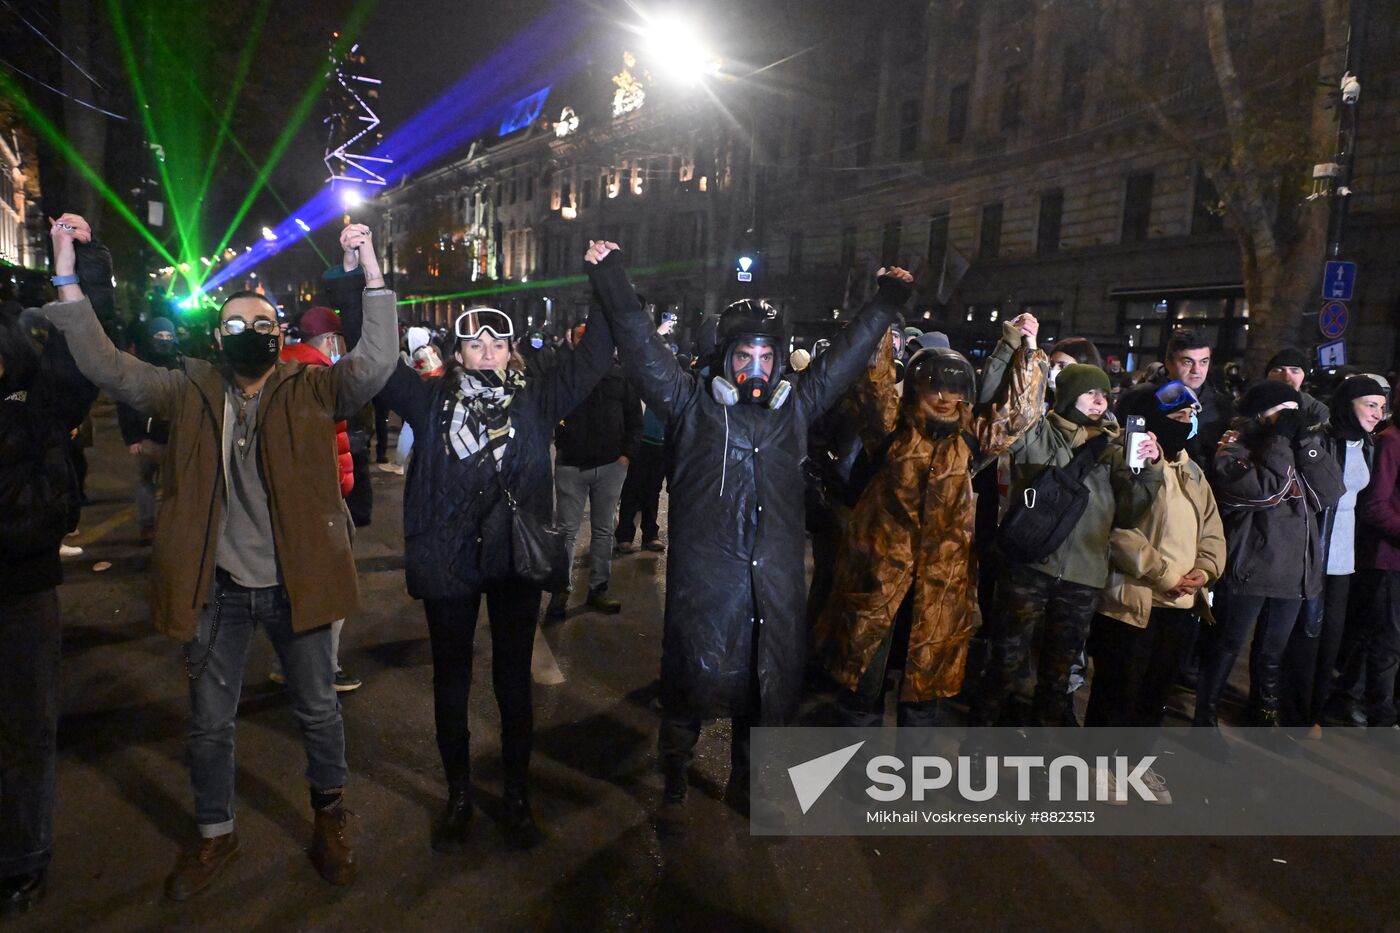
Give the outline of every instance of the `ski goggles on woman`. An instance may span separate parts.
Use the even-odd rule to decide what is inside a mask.
[[[489,308],[480,307],[470,309],[459,315],[455,320],[455,335],[460,340],[479,339],[485,335],[495,339],[510,339],[514,338],[513,323],[509,316],[498,310]]]
[[[1180,381],[1173,381],[1162,386],[1154,393],[1159,409],[1164,412],[1171,412],[1185,408],[1189,408],[1192,412],[1199,413],[1202,407],[1197,396],[1193,390]]]

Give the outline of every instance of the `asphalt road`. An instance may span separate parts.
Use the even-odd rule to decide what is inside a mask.
[[[564,623],[548,628],[536,665],[537,684],[534,800],[549,841],[529,854],[507,851],[491,817],[499,811],[498,717],[489,687],[489,639],[479,626],[473,711],[480,810],[473,851],[456,857],[432,853],[428,826],[444,795],[432,724],[430,653],[421,610],[404,592],[401,546],[401,478],[375,471],[375,522],[355,540],[364,598],[345,629],[342,662],[365,686],[343,697],[351,771],[348,805],[363,817],[362,875],[353,887],[335,890],[322,882],[303,854],[311,829],[299,736],[281,688],[267,681],[271,648],[258,638],[247,669],[238,730],[239,831],[244,853],[215,887],[183,905],[163,899],[162,881],[194,829],[181,737],[187,702],[177,645],[150,629],[146,599],[146,552],[137,546],[130,494],[135,472],[105,402],[99,414],[80,541],[87,553],[71,563],[61,597],[66,625],[55,855],[45,905],[9,928],[66,930],[239,929],[243,930],[636,929],[887,930],[949,928],[1400,929],[1400,843],[1393,839],[1187,838],[752,838],[745,821],[718,800],[727,772],[727,725],[708,727],[698,757],[701,785],[691,794],[692,830],[682,841],[659,840],[648,819],[661,788],[653,754],[657,716],[649,701],[659,658],[664,559],[647,553],[617,560],[613,588],[626,608],[614,618],[573,610]]]

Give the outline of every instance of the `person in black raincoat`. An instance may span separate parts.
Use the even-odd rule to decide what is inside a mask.
[[[687,772],[704,718],[732,718],[734,725],[728,800],[743,811],[748,801],[748,727],[790,722],[799,703],[806,652],[804,545],[804,487],[800,466],[810,423],[837,400],[864,368],[911,291],[909,272],[882,269],[877,296],[803,373],[782,378],[786,340],[776,310],[763,301],[737,301],[722,314],[708,374],[698,377],[684,371],[656,334],[628,279],[616,243],[591,243],[586,267],[628,369],[647,404],[667,421],[668,441],[673,444],[668,472],[670,532],[661,672],[663,719],[658,743],[666,784],[657,824],[664,830],[677,831],[683,823]]]

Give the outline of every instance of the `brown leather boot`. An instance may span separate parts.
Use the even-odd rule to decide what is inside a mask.
[[[225,867],[240,855],[239,842],[233,832],[218,836],[202,839],[198,847],[182,851],[173,870],[166,880],[165,891],[168,898],[177,901],[187,900],[211,885],[223,871]]]
[[[349,885],[358,874],[358,863],[355,858],[352,840],[357,833],[359,825],[358,817],[341,804],[331,809],[314,811],[314,834],[308,853],[310,859],[324,880],[333,885]]]

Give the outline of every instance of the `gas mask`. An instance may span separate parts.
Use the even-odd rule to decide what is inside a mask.
[[[765,405],[771,409],[778,409],[786,401],[791,389],[791,384],[777,378],[780,367],[779,356],[780,350],[773,338],[756,335],[745,335],[731,342],[724,353],[724,376],[715,375],[711,381],[712,396],[721,404],[728,406],[741,403]],[[742,347],[752,347],[755,352],[744,354],[747,358],[736,360]],[[772,349],[769,365],[764,364],[764,349]]]

